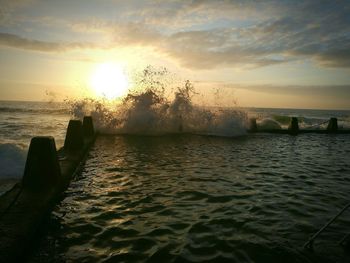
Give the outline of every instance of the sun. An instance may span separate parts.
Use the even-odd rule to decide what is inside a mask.
[[[126,95],[129,85],[128,80],[121,65],[114,63],[104,63],[96,66],[96,67],[91,77],[90,83],[95,92],[97,96],[102,97],[109,99],[114,99]]]

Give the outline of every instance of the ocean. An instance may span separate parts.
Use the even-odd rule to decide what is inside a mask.
[[[35,136],[54,136],[58,148],[63,146],[65,136],[65,132],[70,116],[69,109],[66,104],[62,103],[36,102],[26,102],[0,101],[0,195],[7,190],[17,181],[20,179],[23,174],[26,157],[31,138]]]
[[[56,206],[48,222],[40,246],[29,262],[274,262],[349,262],[350,258],[337,243],[350,229],[350,211],[346,212],[333,226],[316,240],[314,253],[301,248],[309,238],[350,201],[350,134],[301,134],[297,136],[278,134],[246,134],[247,120],[251,117],[257,118],[259,126],[278,128],[287,126],[291,116],[299,117],[301,128],[324,129],[330,117],[338,117],[339,128],[350,128],[350,111],[238,108],[222,109],[187,107],[176,105],[154,107],[154,100],[145,105],[146,96],[141,99],[137,98],[123,110],[103,107],[100,103],[88,106],[88,101],[71,103],[37,102],[0,102],[0,193],[6,192],[22,176],[30,139],[34,136],[45,135],[54,136],[57,148],[62,147],[69,118],[80,118],[89,110],[100,134],[89,154],[82,170],[70,185],[61,203]]]

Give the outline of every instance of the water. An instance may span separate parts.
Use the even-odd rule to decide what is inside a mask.
[[[248,117],[257,117],[259,126],[270,125],[273,121],[283,128],[288,124],[290,116],[299,116],[301,127],[324,128],[329,117],[338,117],[340,128],[350,128],[350,111],[289,110],[285,109],[235,109],[202,108],[191,104],[185,89],[169,102],[147,92],[128,100],[116,108],[106,106],[98,102],[76,101],[69,108],[66,104],[46,103],[0,102],[0,195],[22,176],[28,147],[31,137],[39,135],[51,135],[55,137],[57,148],[62,147],[68,121],[72,114],[80,119],[84,114],[92,114],[98,130],[104,134],[99,137],[89,156],[82,172],[69,188],[65,199],[55,209],[42,245],[33,258],[32,262],[73,262],[77,261],[92,262],[116,261],[185,262],[282,262],[345,262],[349,259],[335,242],[342,237],[341,233],[349,232],[349,213],[345,214],[330,231],[321,236],[315,245],[317,251],[313,254],[301,249],[303,243],[331,217],[337,213],[349,200],[350,178],[350,135],[303,134],[296,136],[246,133]]]
[[[349,201],[350,177],[350,135],[320,135],[304,134],[296,137],[285,135],[264,135],[260,134],[234,138],[225,138],[190,135],[173,135],[153,137],[137,136],[100,136],[92,149],[82,172],[69,188],[66,197],[54,212],[48,238],[52,246],[41,250],[41,262],[49,255],[49,261],[86,262],[290,262],[348,262],[349,258],[336,243],[349,231],[350,211],[328,231],[315,242],[315,253],[309,253],[301,248],[305,241]]]

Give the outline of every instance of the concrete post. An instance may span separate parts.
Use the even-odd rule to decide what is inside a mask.
[[[249,131],[252,132],[257,132],[258,129],[256,121],[256,118],[251,118],[250,120],[249,127]]]
[[[60,182],[61,177],[61,173],[57,155],[56,147],[54,138],[50,136],[41,136],[32,138],[29,149],[26,162],[24,174],[22,179],[23,189],[38,192],[46,191],[58,186]]]
[[[296,117],[292,117],[291,120],[290,124],[288,128],[288,129],[290,132],[290,134],[294,135],[298,134],[299,129],[298,120]]]
[[[94,135],[94,130],[93,121],[91,116],[84,116],[83,121],[83,131],[84,137],[90,137]]]
[[[68,126],[64,144],[64,147],[65,151],[74,151],[82,149],[84,142],[83,137],[83,133],[82,122],[79,120],[70,120]]]
[[[327,128],[327,131],[331,132],[335,132],[339,129],[338,128],[337,118],[331,118],[329,121]]]

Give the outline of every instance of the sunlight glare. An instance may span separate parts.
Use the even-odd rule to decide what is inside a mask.
[[[91,85],[95,92],[97,96],[104,97],[108,99],[114,99],[126,95],[128,88],[128,81],[127,77],[124,72],[122,67],[118,64],[114,63],[105,63],[97,65],[94,71],[91,78]]]

